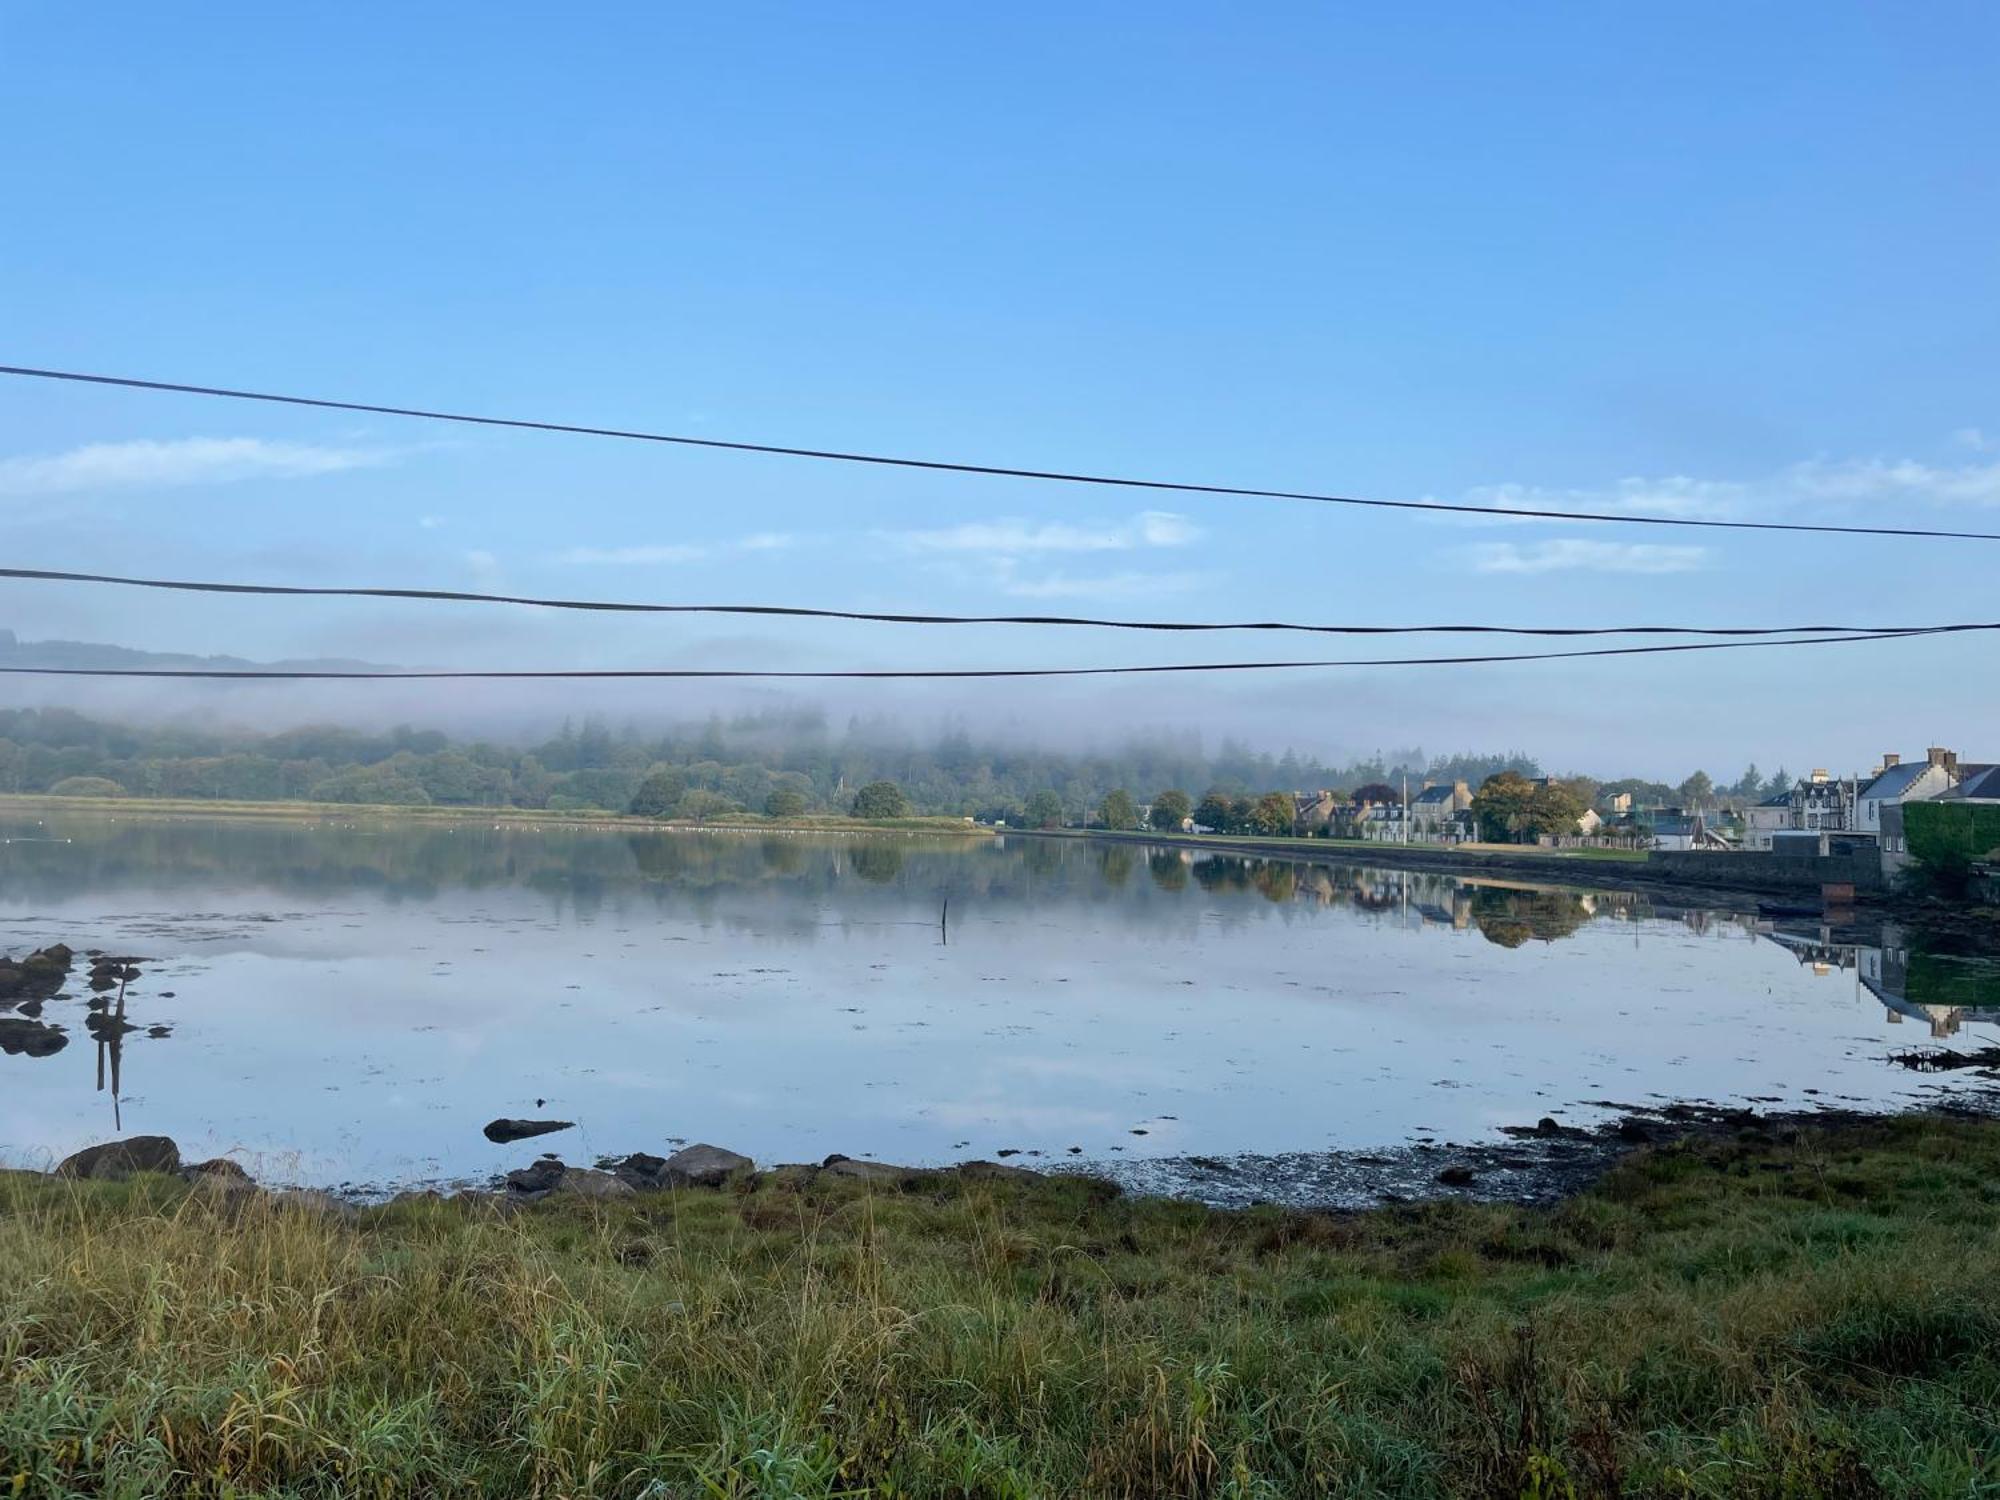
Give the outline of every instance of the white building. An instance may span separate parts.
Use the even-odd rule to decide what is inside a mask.
[[[1896,754],[1885,755],[1881,770],[1858,790],[1854,830],[1880,838],[1883,832],[1883,808],[1908,802],[1932,800],[1952,789],[1959,782],[1959,762],[1956,754],[1938,747],[1928,749],[1926,761],[1902,763]]]
[[[1812,832],[1853,831],[1857,815],[1855,810],[1856,788],[1853,780],[1832,778],[1825,769],[1814,769],[1810,778],[1795,785],[1790,793],[1793,816],[1791,829]]]
[[[1772,847],[1774,833],[1792,829],[1792,797],[1788,792],[1774,795],[1744,810],[1745,830],[1742,847],[1749,851],[1769,851]]]

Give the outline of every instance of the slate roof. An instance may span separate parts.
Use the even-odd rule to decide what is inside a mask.
[[[1412,806],[1443,804],[1453,800],[1456,788],[1446,785],[1438,785],[1423,790],[1411,798]]]
[[[1940,800],[2000,800],[2000,766],[1988,766],[1964,776],[1958,786],[1945,793]]]
[[[1911,761],[1888,767],[1863,788],[1858,795],[1862,799],[1883,800],[1900,799],[1909,789],[1930,767],[1928,761]]]

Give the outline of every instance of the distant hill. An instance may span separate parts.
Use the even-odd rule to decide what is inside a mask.
[[[286,659],[264,662],[231,656],[202,656],[180,653],[155,652],[115,645],[65,640],[21,641],[11,629],[0,629],[0,667],[111,669],[181,668],[220,671],[274,670],[301,671],[377,671],[398,669],[364,661],[334,658]]]

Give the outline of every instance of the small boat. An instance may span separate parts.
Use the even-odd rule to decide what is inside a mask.
[[[1823,906],[1817,905],[1764,901],[1758,901],[1757,910],[1761,916],[1777,918],[1790,917],[1818,917],[1824,915]]]

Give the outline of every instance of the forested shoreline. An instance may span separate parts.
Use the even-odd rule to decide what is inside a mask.
[[[1347,788],[1394,779],[1481,779],[1506,768],[1539,775],[1534,759],[1520,752],[1435,756],[1408,749],[1340,765],[1293,752],[1273,755],[1226,742],[1210,753],[1189,737],[1139,736],[1114,750],[1070,753],[976,738],[961,729],[921,740],[869,722],[833,729],[815,714],[714,718],[661,731],[616,729],[598,719],[566,724],[555,734],[531,741],[455,740],[438,731],[405,726],[378,732],[323,725],[260,732],[209,726],[119,723],[62,709],[0,709],[0,792],[241,801],[308,801],[361,804],[627,811],[646,785],[645,810],[658,815],[715,816],[736,810],[765,811],[775,796],[792,814],[851,813],[856,796],[872,783],[894,782],[912,813],[1019,820],[1032,799],[1054,797],[1067,817],[1080,822],[1119,788],[1143,798],[1165,787],[1253,796],[1276,790]]]

